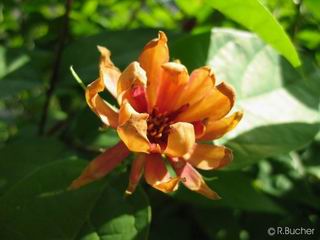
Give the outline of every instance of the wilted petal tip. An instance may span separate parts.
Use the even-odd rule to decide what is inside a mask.
[[[185,72],[187,73],[188,71],[186,67],[180,63],[174,62],[168,62],[161,65],[161,67],[165,69],[171,71],[169,72],[179,74]]]
[[[212,200],[218,200],[223,199],[216,193],[215,193],[211,195],[207,195],[208,198]]]
[[[243,110],[239,110],[236,114],[236,118],[240,121],[242,118],[244,114],[244,111]]]
[[[100,55],[104,55],[111,56],[111,52],[105,47],[98,45],[97,46],[98,51],[102,54]]]
[[[232,105],[235,101],[236,95],[235,93],[235,90],[233,86],[229,84],[224,81],[222,81],[217,87],[222,93],[229,97],[229,98],[232,102]]]
[[[233,154],[232,150],[226,147],[225,146],[224,151],[225,154],[224,161],[223,160],[218,168],[220,168],[225,166],[229,164],[233,161]]]
[[[166,35],[163,31],[159,31],[158,34],[158,38],[159,40],[165,42],[163,43],[167,43],[168,40]]]
[[[204,69],[208,70],[209,74],[209,77],[213,78],[213,80],[215,80],[215,76],[213,68],[210,66],[204,66]]]

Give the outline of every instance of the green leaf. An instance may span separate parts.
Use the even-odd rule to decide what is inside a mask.
[[[75,191],[66,191],[67,187],[81,172],[88,163],[74,157],[70,159],[54,158],[46,155],[52,152],[47,144],[47,151],[42,150],[43,145],[35,144],[40,148],[39,156],[34,146],[32,155],[21,156],[29,150],[13,147],[7,147],[9,153],[1,156],[1,176],[6,176],[6,171],[14,172],[15,178],[19,179],[7,189],[0,199],[0,239],[7,240],[17,240],[58,239],[62,240],[77,239],[146,239],[150,221],[150,209],[146,197],[140,188],[133,196],[125,198],[124,193],[127,184],[128,176],[124,174],[114,174],[109,176],[104,180],[94,183]],[[30,164],[20,165],[24,160]],[[18,169],[27,166],[24,172]],[[40,156],[45,163],[39,163]],[[18,173],[22,173],[20,179]],[[87,227],[92,226],[94,230]],[[54,148],[54,144],[49,145]]]
[[[240,218],[241,214],[233,212],[231,209],[221,208],[216,208],[211,210],[205,209],[197,208],[193,210],[195,218],[201,227],[211,239],[219,239],[228,240],[239,239],[240,233],[243,228],[242,223],[239,218]]]
[[[83,111],[78,111],[75,115],[75,119],[70,126],[69,133],[72,137],[75,142],[85,146],[89,146],[96,149],[107,148],[113,146],[120,141],[117,133],[115,129],[110,128],[98,130],[101,124],[100,120],[86,105]]]
[[[303,1],[303,3],[306,7],[308,11],[309,10],[314,16],[315,17],[318,19],[320,19],[320,2],[317,0],[307,0]]]
[[[175,0],[175,1],[179,8],[180,8],[186,13],[189,15],[193,16],[194,15],[201,14],[202,11],[203,13],[203,0],[195,0],[187,1],[179,0]]]
[[[194,204],[199,206],[210,207],[227,207],[239,209],[248,211],[257,212],[274,213],[281,214],[285,213],[284,209],[283,209],[274,202],[265,194],[254,186],[254,181],[248,176],[245,173],[233,171],[225,171],[219,172],[212,173],[209,175],[219,178],[214,180],[206,177],[206,183],[220,195],[222,199],[220,200],[213,201],[203,197],[203,196],[195,193],[191,193],[188,189],[182,188],[174,195],[177,197],[186,201]]]
[[[72,192],[67,192],[66,189],[68,185],[77,175],[85,165],[85,162],[77,160],[69,161],[60,160],[62,161],[56,161],[37,170],[22,180],[3,196],[0,200],[0,225],[4,228],[0,234],[1,239],[72,239],[78,231],[84,222],[98,196],[102,185],[92,185],[88,188]]]
[[[292,150],[299,149],[312,140],[319,129],[319,116],[318,109],[319,99],[317,90],[320,85],[320,81],[314,76],[318,73],[311,64],[306,62],[306,73],[302,74],[294,69],[271,48],[266,45],[254,35],[246,32],[221,29],[217,29],[209,33],[200,34],[177,41],[172,47],[174,57],[179,59],[191,69],[205,65],[212,65],[218,81],[224,80],[230,83],[235,87],[237,94],[237,108],[244,110],[244,117],[238,126],[228,136],[227,145],[234,151],[235,159],[229,168],[238,168],[255,162],[266,157],[287,153]]]
[[[296,67],[301,65],[298,55],[292,43],[282,27],[276,19],[272,15],[268,9],[258,0],[227,0],[229,1],[221,0],[207,0],[208,4],[222,13],[231,19],[241,24],[250,30],[256,33],[266,42],[276,49],[280,53],[290,61],[292,65]]]
[[[125,197],[123,193],[127,183],[128,175],[121,175],[109,182],[100,196],[86,221],[85,225],[83,226],[76,239],[83,240],[88,240],[101,239],[112,240],[123,239],[127,240],[136,239],[147,239],[149,228],[149,224],[151,220],[151,209],[148,205],[147,197],[140,187],[132,196]],[[119,187],[114,187],[118,185]]]
[[[2,195],[22,179],[35,170],[42,167],[55,161],[64,155],[65,150],[64,146],[60,143],[52,139],[37,138],[33,138],[26,141],[20,141],[12,143],[0,149],[1,160],[0,161],[0,196]]]

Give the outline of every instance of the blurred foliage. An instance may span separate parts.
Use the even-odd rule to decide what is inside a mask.
[[[269,227],[283,226],[316,228],[315,234],[307,239],[320,239],[320,134],[319,130],[320,68],[320,0],[248,0],[244,1],[178,0],[86,0],[73,1],[69,18],[69,26],[57,75],[57,83],[50,101],[44,135],[38,136],[40,121],[48,95],[47,90],[52,83],[53,68],[65,23],[64,18],[66,11],[65,2],[56,0],[3,0],[0,4],[0,239],[6,240],[35,239],[79,239],[84,240],[107,239],[212,239],[225,240],[272,239],[266,234]],[[220,141],[234,150],[235,159],[229,167],[220,171],[203,172],[207,182],[222,196],[222,200],[213,202],[182,188],[170,197],[151,189],[143,183],[132,197],[124,198],[123,193],[127,183],[130,158],[105,179],[74,192],[66,191],[67,186],[82,170],[88,160],[93,159],[101,149],[114,145],[118,140],[117,134],[112,129],[102,129],[99,121],[86,105],[82,90],[73,79],[69,69],[71,64],[86,84],[94,80],[98,73],[98,44],[110,48],[115,63],[121,70],[137,58],[145,43],[156,36],[158,29],[167,31],[172,59],[181,59],[191,72],[194,68],[207,64],[214,68],[218,81],[225,80],[234,86],[238,95],[238,104],[236,108],[244,110],[245,116],[238,128]],[[286,32],[298,51],[303,66],[295,68],[289,64],[298,65],[299,60]],[[115,104],[114,100],[106,93],[104,97]],[[281,236],[281,239],[294,239],[293,236]]]

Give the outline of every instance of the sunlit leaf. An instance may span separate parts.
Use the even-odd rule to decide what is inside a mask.
[[[258,0],[227,0],[229,1],[221,0],[208,0],[207,2],[214,8],[218,10],[231,19],[241,24],[250,30],[258,34],[264,41],[268,43],[289,60],[293,66],[299,66],[300,62],[299,57],[292,43],[287,35],[284,30],[278,22],[272,15],[268,9]]]

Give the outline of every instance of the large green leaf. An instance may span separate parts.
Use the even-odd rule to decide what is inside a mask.
[[[229,207],[248,211],[257,212],[262,212],[282,214],[285,212],[282,208],[275,203],[265,194],[254,186],[254,182],[248,175],[247,177],[245,173],[233,171],[225,171],[221,172],[211,173],[214,177],[212,178],[207,178],[206,182],[213,189],[223,198],[218,201],[213,201],[203,197],[203,196],[195,193],[191,194],[190,191],[183,188],[180,189],[175,196],[188,202],[190,202],[200,206],[210,207]]]
[[[2,195],[25,177],[30,174],[37,169],[42,167],[55,161],[64,155],[65,148],[62,144],[56,141],[51,139],[37,138],[33,138],[26,141],[20,141],[12,143],[0,149],[1,160],[0,161],[0,196]]]
[[[229,134],[227,143],[234,151],[235,159],[231,167],[235,168],[243,166],[269,156],[286,153],[292,150],[299,149],[312,140],[319,128],[319,116],[318,109],[319,99],[317,89],[320,85],[314,74],[316,73],[311,65],[306,65],[307,73],[301,74],[294,69],[271,48],[266,45],[254,35],[246,32],[221,29],[217,29],[211,32],[189,37],[176,42],[172,48],[174,56],[180,59],[191,69],[207,64],[213,67],[218,81],[224,80],[230,83],[235,87],[237,94],[237,108],[244,110],[244,117],[236,129]]]
[[[108,182],[87,219],[76,239],[85,240],[92,240],[99,239],[112,240],[123,239],[127,240],[136,239],[138,240],[147,238],[149,230],[149,224],[151,220],[151,209],[148,205],[148,201],[146,196],[140,187],[131,197],[125,197],[123,193],[127,183],[127,175],[123,174]]]
[[[300,61],[298,55],[292,43],[282,27],[276,19],[272,15],[268,9],[258,0],[227,0],[229,1],[221,0],[207,0],[208,4],[214,8],[218,10],[231,19],[241,24],[250,30],[258,34],[264,41],[268,43],[284,56],[291,62],[293,66],[300,66]]]
[[[36,143],[39,153],[31,143],[23,147],[21,143],[6,147],[2,152],[1,159],[1,178],[10,183],[0,199],[0,239],[7,240],[13,240],[28,239],[32,240],[41,239],[102,239],[146,239],[150,220],[150,209],[146,197],[140,188],[132,197],[125,198],[124,193],[128,177],[124,174],[114,174],[103,180],[75,191],[66,190],[71,181],[76,178],[87,164],[87,162],[74,157],[65,159],[58,157],[54,158],[61,150],[54,142],[50,143],[44,140],[43,144]],[[43,159],[43,164],[38,160]],[[56,146],[59,150],[53,150]]]

